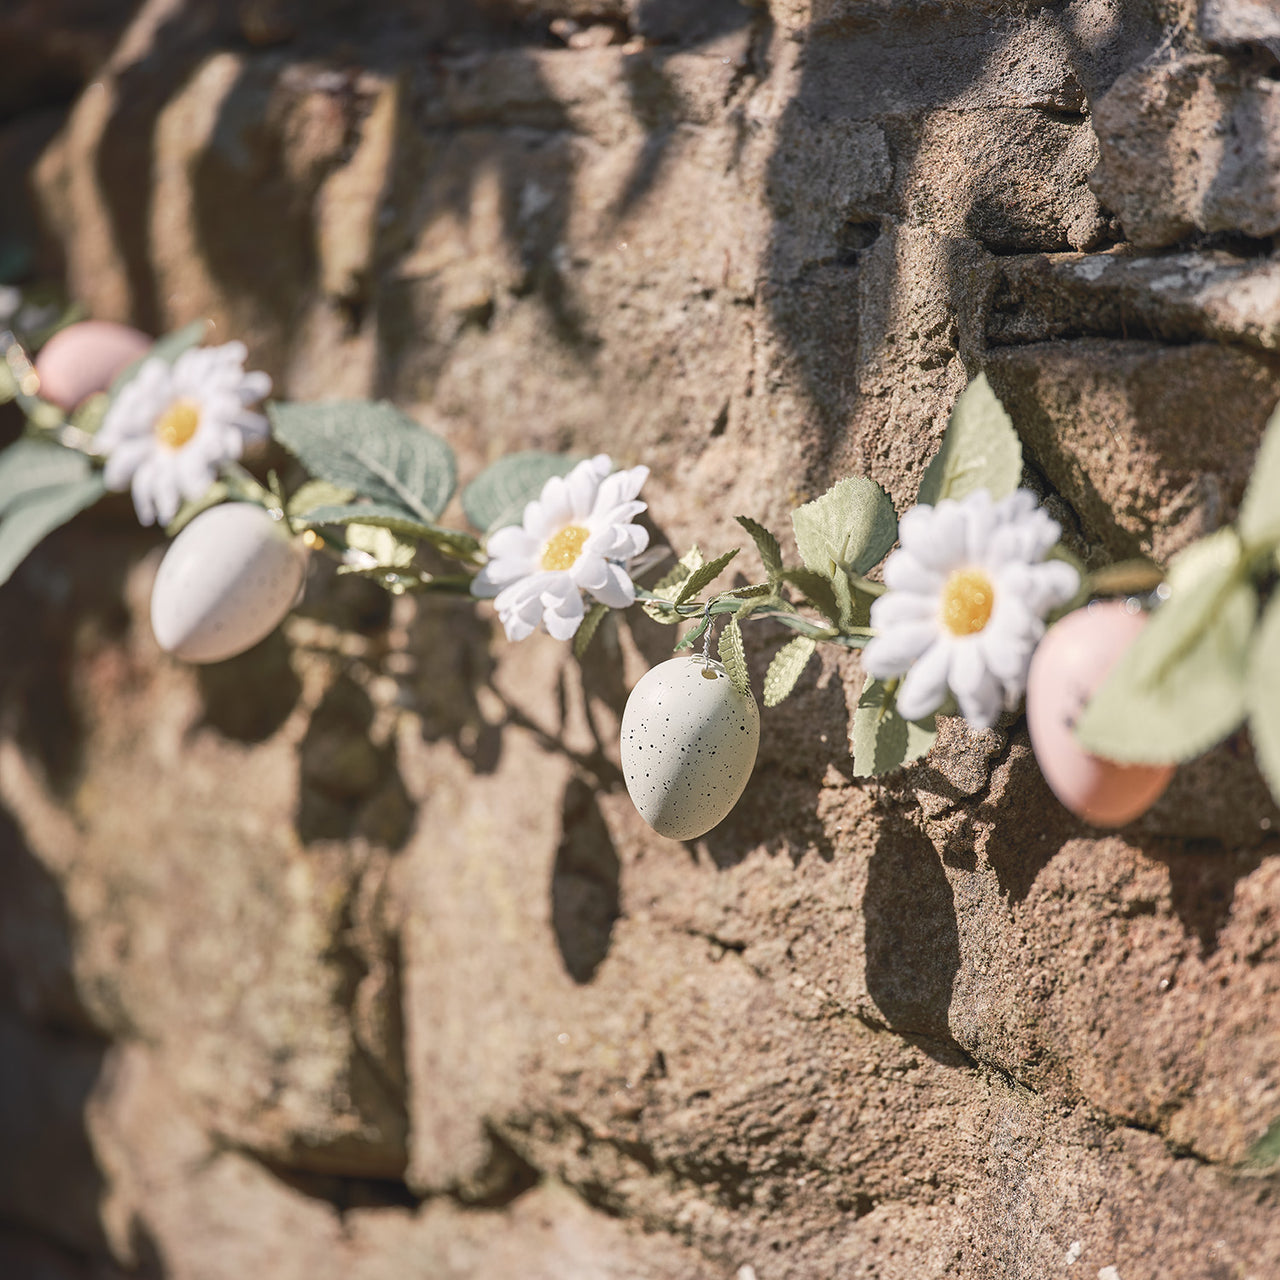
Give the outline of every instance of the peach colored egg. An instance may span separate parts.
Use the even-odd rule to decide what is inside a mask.
[[[1076,610],[1051,627],[1035,651],[1028,676],[1026,707],[1029,732],[1038,765],[1054,793],[1070,811],[1099,827],[1119,827],[1144,813],[1162,794],[1174,772],[1174,766],[1121,764],[1090,754],[1078,743],[1073,732],[1076,721],[1119,657],[1146,625],[1146,613],[1131,610],[1121,601],[1104,601]]]
[[[66,410],[72,410],[91,394],[108,390],[117,376],[151,349],[154,340],[141,331],[126,325],[106,321],[88,320],[74,323],[57,332],[42,348],[35,360],[35,368],[40,380],[40,396]]]

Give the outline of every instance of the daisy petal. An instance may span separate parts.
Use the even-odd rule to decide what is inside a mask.
[[[879,679],[885,679],[905,673],[939,637],[938,627],[931,621],[898,626],[874,638],[862,649],[862,665],[867,674]]]
[[[936,593],[941,587],[944,579],[941,573],[924,565],[912,552],[902,548],[893,553],[884,564],[884,582],[892,591],[906,591],[924,593]]]
[[[978,727],[989,728],[994,724],[1002,709],[1003,702],[1000,684],[984,662],[982,649],[974,637],[954,642],[949,680],[950,685],[965,719]]]
[[[939,637],[910,668],[897,692],[896,704],[899,714],[906,720],[920,720],[933,713],[945,701],[951,655],[952,643],[949,638]]]

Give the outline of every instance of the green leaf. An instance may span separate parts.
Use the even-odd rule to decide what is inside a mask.
[[[861,575],[882,560],[897,539],[897,516],[891,500],[886,492],[872,480],[855,476],[840,481],[822,496],[796,509],[791,515],[798,548],[806,568],[830,579],[839,571]]]
[[[897,712],[892,695],[884,682],[868,677],[856,708],[850,732],[854,776],[865,777],[887,773],[923,756],[928,752],[937,736],[936,718],[932,715],[919,722],[907,721]]]
[[[468,520],[477,528],[489,534],[502,527],[522,523],[525,506],[539,496],[548,478],[565,475],[580,461],[579,457],[540,451],[523,451],[503,457],[480,473],[462,492],[461,501]]]
[[[12,506],[42,490],[59,488],[85,480],[92,474],[93,468],[88,458],[77,451],[43,440],[22,438],[0,453],[0,516],[8,511]]]
[[[781,580],[797,587],[811,604],[818,609],[836,626],[840,626],[841,616],[840,606],[830,581],[827,577],[808,568],[793,568],[784,570],[779,576]]]
[[[10,506],[0,526],[0,584],[5,583],[31,550],[50,533],[99,499],[105,492],[101,474],[94,472],[74,482],[41,489]]]
[[[677,605],[685,603],[718,577],[739,552],[736,548],[706,563],[692,571],[682,584],[674,601]]]
[[[767,573],[771,578],[781,571],[783,564],[780,545],[776,537],[768,530],[752,518],[737,515],[736,520],[753,539]]]
[[[387,402],[332,401],[310,404],[269,404],[268,409],[274,435],[315,477],[352,490],[384,508],[397,509],[431,527],[450,499],[456,482],[456,467],[453,452],[445,441]]]
[[[731,617],[721,634],[718,647],[721,662],[735,687],[742,694],[750,696],[750,683],[741,629],[737,617]]]
[[[672,603],[691,574],[702,567],[704,560],[696,543],[651,590],[650,595]],[[666,608],[647,600],[641,605],[648,616],[665,625],[673,625],[683,620],[674,609]]]
[[[958,398],[938,453],[925,471],[916,502],[935,505],[944,498],[958,499],[980,488],[986,488],[996,501],[1015,491],[1021,479],[1022,461],[1021,444],[1008,415],[990,387],[985,374],[979,374]]]
[[[1077,738],[1091,753],[1123,763],[1177,763],[1202,753],[1236,728],[1245,715],[1249,644],[1257,614],[1257,595],[1243,572],[1242,549],[1234,530],[1226,528],[1186,549],[1170,564],[1168,601],[1155,611],[1139,637],[1122,655],[1076,725]]]
[[[595,603],[586,613],[574,637],[573,644],[573,652],[578,661],[582,660],[602,621],[609,611],[609,607],[601,603]]]
[[[300,486],[288,500],[286,506],[287,514],[301,523],[301,518],[319,509],[329,507],[340,508],[351,504],[356,495],[351,489],[339,487],[323,480],[309,480]]]
[[[678,652],[690,648],[704,637],[712,622],[712,618],[708,615],[701,618],[695,627],[680,640],[674,648],[673,652]]]
[[[349,546],[372,557],[379,567],[398,570],[406,568],[412,564],[416,551],[415,545],[398,537],[390,529],[381,526],[354,523],[347,526],[346,539]]]
[[[1273,795],[1280,803],[1280,595],[1274,595],[1264,612],[1252,640],[1247,679],[1247,700],[1250,733],[1254,744],[1256,757]]]
[[[224,481],[219,480],[214,482],[200,499],[184,501],[174,518],[165,528],[166,537],[174,537],[199,514],[227,500],[229,495],[229,489]]]
[[[159,358],[171,365],[186,351],[200,345],[204,340],[209,328],[208,321],[198,320],[157,340],[146,354],[130,364],[116,376],[109,390],[109,398],[113,401],[125,385],[133,379],[146,361],[153,358]]]
[[[753,584],[731,589],[724,593],[724,597],[736,599],[754,599],[766,597],[774,594],[774,586],[768,582],[760,584]]]
[[[766,674],[764,685],[764,702],[767,707],[776,706],[790,694],[816,648],[816,642],[809,637],[801,636],[790,641],[777,651]]]
[[[1238,526],[1240,535],[1247,546],[1254,547],[1280,541],[1280,406],[1278,406],[1267,423],[1239,515]]]
[[[831,579],[833,594],[837,607],[837,622],[842,631],[859,624],[865,626],[866,622],[858,622],[859,605],[863,606],[861,612],[869,618],[869,602],[860,596],[855,596],[849,576],[843,572],[837,572]]]
[[[478,539],[468,532],[448,529],[410,517],[394,506],[386,507],[373,503],[354,503],[343,506],[321,506],[297,517],[292,522],[299,528],[356,524],[386,529],[401,536],[429,543],[445,554],[461,560],[474,561],[480,556],[481,548]]]

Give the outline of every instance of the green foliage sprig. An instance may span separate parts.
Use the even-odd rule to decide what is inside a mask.
[[[1074,604],[1096,591],[1158,588],[1152,620],[1086,710],[1077,727],[1080,742],[1108,760],[1159,763],[1187,760],[1248,722],[1264,772],[1280,798],[1280,521],[1280,410],[1268,427],[1238,521],[1188,547],[1164,570],[1145,562],[1104,569],[1082,584]],[[256,502],[308,543],[338,559],[341,572],[364,574],[390,591],[469,592],[489,560],[488,544],[499,532],[519,525],[553,479],[569,476],[584,460],[537,450],[500,457],[462,488],[460,505],[471,529],[450,528],[440,522],[459,488],[456,458],[447,442],[388,402],[275,403],[267,405],[272,436],[295,458],[303,477],[287,494],[274,474],[265,485],[230,458],[205,496],[185,503],[166,531],[176,534],[209,507],[225,501]],[[666,624],[691,623],[674,648],[708,646],[718,623],[720,663],[741,693],[751,689],[743,625],[766,620],[793,634],[773,653],[762,684],[765,706],[777,706],[795,690],[820,644],[863,650],[881,633],[874,620],[887,590],[881,574],[903,530],[890,496],[870,478],[852,475],[791,512],[798,563],[790,563],[776,534],[751,516],[736,517],[759,555],[764,579],[713,589],[735,562],[737,548],[707,559],[695,545],[654,585],[634,587],[634,598],[651,618]],[[105,494],[98,428],[144,364],[138,360],[69,415],[40,398],[38,376],[24,345],[10,333],[0,335],[0,400],[17,400],[29,423],[25,436],[0,455],[0,583],[44,536]],[[1022,447],[1008,415],[982,374],[958,398],[937,453],[923,474],[913,510],[956,511],[977,499],[998,504],[1014,497],[1022,475]],[[867,676],[852,717],[850,740],[856,776],[884,774],[926,754],[937,736],[935,713],[903,715],[909,674]],[[992,606],[979,585],[959,585],[944,607],[959,609],[956,635],[984,627]],[[203,340],[206,327],[198,323],[159,340],[148,355],[171,365]],[[610,609],[596,600],[573,629],[574,652],[582,656]],[[422,546],[455,563],[455,572],[428,571],[418,560]],[[1059,545],[1047,555],[1072,559]]]

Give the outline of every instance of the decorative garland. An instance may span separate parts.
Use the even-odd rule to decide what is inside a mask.
[[[764,562],[763,581],[712,591],[738,551],[708,559],[694,546],[652,587],[638,582],[656,562],[639,517],[646,466],[613,472],[610,460],[524,451],[499,459],[462,489],[461,505],[475,533],[437,523],[456,490],[457,466],[449,444],[386,402],[265,403],[271,379],[245,369],[242,343],[202,348],[203,322],[157,341],[122,326],[84,320],[26,340],[0,332],[0,401],[17,400],[29,427],[0,457],[0,583],[43,537],[110,491],[130,490],[141,523],[161,523],[174,539],[154,582],[150,618],[160,647],[191,663],[225,660],[261,641],[298,602],[308,550],[322,552],[392,592],[454,592],[492,599],[509,640],[543,629],[583,654],[607,613],[637,604],[661,624],[694,623],[674,647],[679,656],[650,670],[631,692],[622,721],[622,761],[628,789],[641,814],[661,835],[690,840],[713,828],[736,804],[755,762],[760,720],[746,665],[741,625],[767,618],[796,634],[774,654],[762,686],[766,708],[787,698],[820,643],[860,649],[867,677],[849,732],[856,776],[882,775],[926,754],[936,738],[935,715],[957,713],[982,728],[1026,700],[1032,744],[1045,777],[1067,807],[1100,826],[1121,826],[1156,801],[1177,764],[1205,751],[1248,721],[1258,762],[1280,801],[1280,412],[1271,417],[1237,522],[1186,547],[1165,569],[1137,560],[1089,574],[1060,543],[1061,530],[1021,482],[1022,446],[1008,416],[982,374],[961,395],[913,506],[899,519],[885,490],[867,477],[849,477],[791,513],[800,565],[786,564],[777,538],[757,520],[737,517]],[[311,478],[287,494],[273,472],[262,485],[239,462],[244,446],[271,436],[295,457]],[[454,563],[455,572],[427,573],[416,561],[422,543]]]

